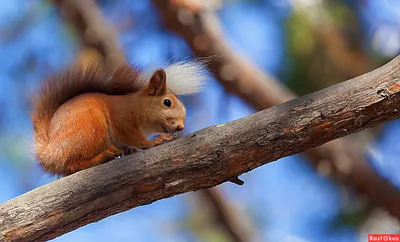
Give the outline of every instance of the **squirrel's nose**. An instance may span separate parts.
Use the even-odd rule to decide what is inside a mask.
[[[183,124],[179,124],[176,128],[177,131],[180,131],[184,129],[184,125]]]

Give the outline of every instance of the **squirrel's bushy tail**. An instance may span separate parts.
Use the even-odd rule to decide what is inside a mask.
[[[138,72],[130,67],[122,67],[111,73],[101,73],[98,68],[93,66],[85,70],[81,69],[68,69],[63,72],[45,80],[42,84],[40,92],[34,97],[33,104],[33,110],[30,114],[34,129],[33,132],[36,156],[40,163],[44,155],[44,151],[49,142],[49,131],[51,120],[57,109],[67,101],[79,95],[86,93],[104,93],[110,95],[121,95],[138,91],[140,85],[135,85],[138,78]]]

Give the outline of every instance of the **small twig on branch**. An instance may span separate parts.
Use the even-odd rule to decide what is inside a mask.
[[[209,57],[216,56],[220,57],[221,61],[207,62],[208,66],[219,82],[227,91],[240,97],[255,108],[261,110],[295,98],[295,95],[273,78],[260,70],[249,61],[234,51],[227,43],[222,35],[217,16],[213,10],[201,8],[201,4],[195,6],[184,0],[153,0],[159,11],[166,27],[182,36],[191,47],[197,57]],[[347,139],[340,139],[306,151],[305,154],[313,165],[319,170],[324,167],[329,176],[351,188],[358,193],[367,197],[374,205],[383,207],[393,215],[400,219],[399,206],[399,199],[400,193],[390,182],[378,175],[366,161],[358,145],[351,145]],[[337,103],[332,103],[330,109],[337,110]],[[330,115],[329,111],[326,115]]]
[[[338,138],[400,117],[400,55],[384,66],[364,75],[308,95],[262,111],[238,120],[204,129],[182,138],[132,155],[81,171],[36,189],[0,205],[0,241],[42,241],[51,239],[89,223],[98,221],[108,216],[139,206],[179,194],[215,186],[236,176],[273,161],[308,149]],[[400,216],[400,194],[393,188],[392,201],[396,203],[391,212]]]
[[[244,181],[237,177],[235,177],[230,179],[229,180],[229,181],[235,184],[239,185],[243,185],[244,183]]]

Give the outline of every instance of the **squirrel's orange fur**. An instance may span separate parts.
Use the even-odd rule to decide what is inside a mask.
[[[35,149],[37,158],[41,166],[48,172],[58,175],[68,175],[83,169],[106,162],[121,154],[124,148],[130,146],[142,149],[151,147],[173,139],[172,133],[183,129],[186,111],[184,106],[174,93],[169,90],[166,83],[166,73],[162,68],[155,71],[146,85],[139,82],[139,72],[129,67],[123,67],[112,73],[101,73],[94,68],[90,68],[85,71],[80,71],[71,69],[46,80],[43,84],[40,92],[35,98],[35,104],[31,117],[34,128]],[[159,137],[152,140],[147,140],[147,136],[155,133],[161,133]],[[166,103],[166,99],[170,100],[170,108]]]

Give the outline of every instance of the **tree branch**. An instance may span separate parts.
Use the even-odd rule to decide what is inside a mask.
[[[81,171],[36,189],[0,205],[0,241],[42,241],[51,239],[87,224],[135,207],[186,192],[193,191],[214,186],[255,168],[286,156],[301,152],[329,141],[399,117],[400,95],[400,57],[397,57],[388,64],[367,74],[308,95],[262,111],[241,119],[201,130],[190,135],[148,150]],[[400,214],[400,196],[393,190],[394,198],[397,203],[395,212]]]
[[[207,58],[217,56],[220,61],[207,62],[208,66],[219,82],[227,91],[240,97],[255,108],[261,110],[295,98],[295,95],[273,78],[260,70],[249,61],[229,47],[222,34],[217,17],[214,11],[184,0],[153,0],[159,11],[167,28],[181,35],[191,47],[196,56]],[[400,219],[399,200],[399,191],[389,182],[377,174],[365,160],[359,147],[344,139],[340,139],[309,150],[304,153],[310,162],[318,169],[325,167],[329,176],[351,188],[360,194],[366,196],[373,205],[383,207],[392,215]],[[336,103],[331,103],[331,109],[336,111]]]

